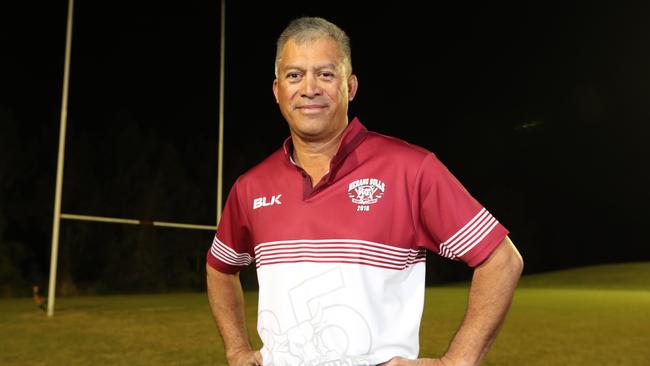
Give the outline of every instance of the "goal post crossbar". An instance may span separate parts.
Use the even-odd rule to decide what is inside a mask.
[[[160,221],[140,220],[86,215],[68,214],[61,212],[61,206],[63,186],[63,177],[67,120],[68,97],[71,52],[72,42],[72,32],[74,0],[68,0],[68,5],[63,83],[57,163],[52,232],[52,237],[48,291],[47,316],[52,319],[54,313],[60,224],[61,219],[140,225],[146,225],[188,229],[192,229],[216,231],[216,225],[202,225]],[[221,0],[221,27],[220,52],[219,121],[218,160],[217,169],[217,201],[216,224],[218,225],[222,213],[223,167],[224,102],[225,76],[225,0]]]
[[[99,216],[85,215],[61,213],[61,219],[102,222],[123,224],[140,225],[146,225],[177,228],[187,229],[204,230],[215,231],[217,226],[211,225],[205,225],[181,223],[173,222],[157,221],[134,219]]]

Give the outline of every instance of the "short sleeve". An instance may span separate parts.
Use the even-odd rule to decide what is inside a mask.
[[[230,192],[225,205],[224,210],[211,246],[207,254],[207,264],[220,272],[232,274],[236,273],[251,263],[254,254],[251,248],[251,242],[250,227],[247,220],[245,207],[242,206],[238,194],[238,182],[236,182]]]
[[[444,257],[465,262],[471,267],[475,267],[483,262],[503,240],[508,233],[507,229],[502,225],[475,199],[440,161],[431,153],[426,156],[422,163],[416,179],[416,201],[412,206],[417,208],[415,213],[416,221],[415,225],[420,233],[419,238],[420,245]]]

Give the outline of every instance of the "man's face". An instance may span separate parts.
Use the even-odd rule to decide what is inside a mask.
[[[298,43],[290,39],[283,48],[279,62],[277,79],[273,82],[273,89],[276,100],[284,117],[287,121],[292,132],[304,141],[326,141],[334,137],[347,126],[347,118],[348,104],[356,92],[357,86],[356,76],[349,74],[344,65],[344,56],[336,42],[328,37],[308,42]]]

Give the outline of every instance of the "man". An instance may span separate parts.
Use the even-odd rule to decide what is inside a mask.
[[[507,236],[508,231],[464,189],[432,153],[400,140],[367,131],[357,118],[348,124],[348,104],[354,97],[359,83],[352,72],[349,39],[340,28],[321,18],[304,17],[294,20],[278,38],[273,93],[292,134],[280,149],[240,177],[231,189],[214,241],[207,256],[208,294],[212,312],[224,342],[229,365],[477,365],[493,341],[509,307],[523,264],[521,257]],[[466,315],[446,353],[438,359],[416,359],[419,352],[418,336],[424,299],[425,250],[475,266]],[[245,324],[242,290],[236,273],[255,259],[259,285],[258,332],[264,344],[260,352],[251,349]]]

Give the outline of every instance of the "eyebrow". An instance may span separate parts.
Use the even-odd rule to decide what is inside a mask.
[[[337,70],[336,64],[330,63],[329,64],[319,65],[313,68],[313,70],[319,71],[325,69],[330,69]],[[297,70],[304,71],[305,69],[306,68],[295,65],[286,65],[280,69],[285,72],[291,70]]]

